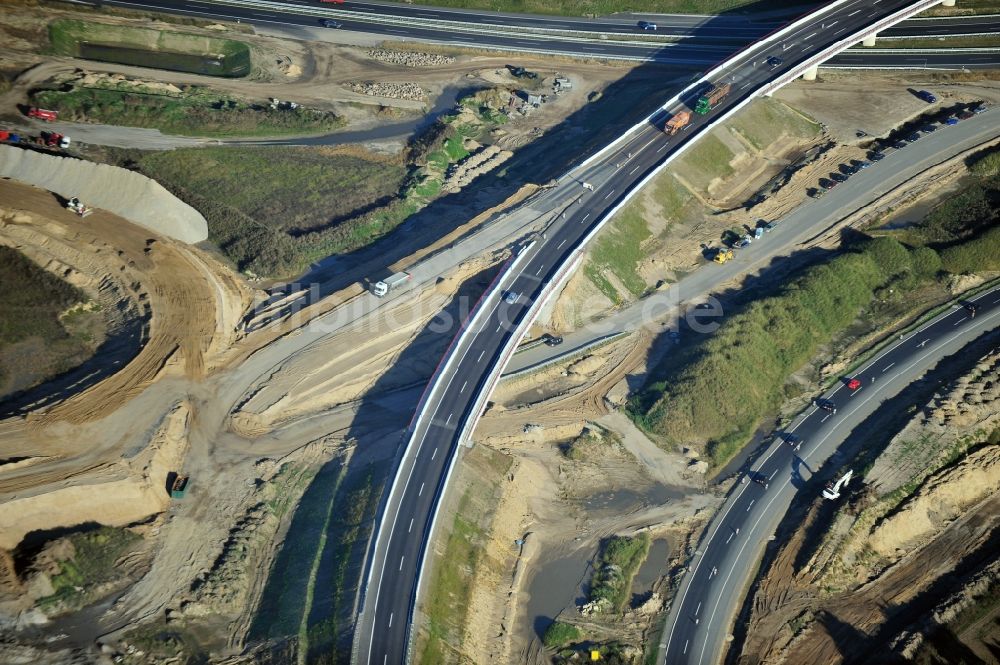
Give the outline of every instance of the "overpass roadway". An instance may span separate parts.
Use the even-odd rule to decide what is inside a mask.
[[[889,345],[852,375],[860,380],[863,387],[852,392],[842,382],[822,396],[836,405],[836,414],[810,406],[785,432],[780,432],[745,477],[767,479],[768,488],[754,482],[738,482],[707,529],[686,572],[670,612],[661,642],[658,662],[673,665],[701,664],[712,665],[719,662],[735,614],[753,577],[766,544],[805,480],[830,459],[835,468],[850,461],[836,457],[836,449],[887,399],[895,395],[945,357],[960,352],[965,345],[1000,326],[1000,286],[970,299],[978,307],[974,317],[958,304]],[[799,451],[781,439],[790,434],[802,440]]]
[[[581,31],[548,33],[510,30],[527,21],[546,24],[555,19],[522,15],[498,15],[485,23],[481,13],[398,5],[347,2],[341,9],[315,3],[241,2],[227,0],[104,0],[104,5],[157,11],[225,20],[237,20],[292,38],[314,40],[337,37],[336,31],[318,26],[319,16],[333,16],[344,25],[342,30],[376,35],[393,40],[420,40],[472,48],[491,48],[523,53],[559,54],[577,57],[652,61],[699,69],[723,61],[742,46],[774,30],[776,23],[758,23],[731,16],[671,17],[671,22],[655,33],[661,37],[672,31],[682,38],[678,43],[647,42],[648,34],[631,27],[627,32],[609,39],[587,38]],[[853,60],[846,66],[959,69],[963,68],[992,68],[1000,65],[1000,54],[989,50],[965,52],[959,54],[923,53],[919,54],[869,53],[852,54]],[[964,34],[962,30],[989,31],[1000,19],[988,17],[964,17],[960,19],[923,19],[911,29],[913,35]],[[840,55],[829,60],[824,66],[843,66]],[[578,25],[583,19],[558,19]],[[441,23],[441,15],[447,15],[451,24]]]
[[[900,150],[888,150],[884,159],[863,170],[819,199],[809,199],[781,219],[773,220],[777,228],[749,247],[738,251],[735,259],[723,265],[710,262],[669,287],[640,300],[604,318],[587,323],[575,331],[563,334],[563,344],[555,347],[536,345],[515,354],[506,368],[508,373],[520,372],[570,356],[613,333],[633,331],[644,326],[655,331],[663,331],[665,324],[673,328],[671,316],[677,316],[682,308],[718,291],[724,286],[755,272],[775,261],[807,246],[852,213],[871,203],[930,168],[992,139],[1000,137],[1000,127],[989,111],[951,127],[945,126]]]
[[[368,560],[363,606],[356,625],[354,659],[362,663],[403,663],[409,658],[411,618],[419,590],[424,554],[433,531],[436,509],[466,432],[471,432],[486,394],[523,331],[523,325],[533,317],[550,284],[557,283],[575,267],[579,247],[588,240],[604,217],[624,203],[638,186],[705,131],[710,123],[740,106],[777,79],[788,78],[835,45],[909,9],[930,4],[893,0],[882,0],[873,6],[861,0],[846,0],[827,7],[788,29],[778,47],[785,61],[773,72],[761,63],[776,47],[765,45],[750,48],[715,72],[714,81],[732,81],[732,93],[707,117],[695,115],[690,129],[668,138],[660,129],[666,114],[657,112],[643,125],[559,180],[554,191],[563,210],[534,242],[519,249],[514,263],[488,290],[467,325],[469,332],[458,335],[423,396],[387,496]],[[676,112],[693,103],[698,90],[686,92],[669,111]],[[823,25],[838,25],[829,35]]]

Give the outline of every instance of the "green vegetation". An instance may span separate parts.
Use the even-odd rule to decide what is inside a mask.
[[[543,643],[547,648],[554,649],[564,646],[579,639],[581,634],[580,630],[574,625],[555,620],[546,630],[543,637]]]
[[[260,275],[289,275],[301,271],[308,263],[331,254],[350,251],[366,244],[390,230],[417,209],[417,201],[425,200],[415,191],[410,197],[397,198],[407,177],[407,167],[399,159],[385,158],[359,151],[318,148],[226,148],[222,147],[135,154],[134,163],[207,217],[210,239],[241,269]]]
[[[633,578],[649,552],[650,540],[648,532],[632,537],[615,536],[607,540],[591,582],[590,596],[591,600],[606,605],[611,612],[620,612],[628,599]]]
[[[602,16],[621,12],[656,13],[717,14],[737,10],[748,5],[753,5],[753,9],[759,11],[767,10],[786,9],[791,6],[812,4],[799,0],[589,0],[412,0],[416,4],[475,9],[503,12],[513,12],[575,16]]]
[[[121,90],[85,87],[76,87],[68,91],[40,90],[31,94],[34,105],[59,111],[64,120],[79,122],[94,122],[113,125],[154,128],[169,134],[218,137],[249,136],[280,136],[330,132],[345,125],[344,119],[332,112],[299,107],[295,109],[272,109],[268,104],[255,104],[218,94],[202,87],[191,86],[179,94],[148,93],[133,88]]]
[[[763,150],[781,137],[813,138],[821,132],[821,126],[776,100],[768,98],[762,98],[749,105],[735,118],[727,123],[729,127],[741,135],[758,150]]]
[[[606,272],[613,274],[626,290],[635,298],[645,291],[647,285],[637,272],[638,263],[643,258],[642,243],[652,236],[644,220],[639,203],[633,203],[615,217],[605,231],[595,241],[585,272],[604,294],[617,304],[622,300],[617,290],[606,276]]]
[[[683,173],[686,180],[702,190],[706,190],[713,179],[718,178],[724,178],[733,174],[733,168],[729,165],[735,155],[723,141],[717,135],[718,129],[701,138],[696,144],[676,161],[673,170],[679,173]]]
[[[0,245],[0,281],[4,286],[0,299],[0,395],[12,389],[25,388],[76,366],[92,354],[95,338],[100,337],[103,324],[100,314],[91,308],[75,306],[88,300],[86,294],[41,268],[15,249]]]
[[[468,474],[464,480],[465,487],[450,532],[445,539],[443,555],[434,555],[432,578],[427,591],[424,611],[427,621],[427,632],[422,637],[418,651],[422,654],[418,661],[429,665],[451,662],[456,651],[460,650],[461,633],[466,620],[473,583],[477,576],[489,574],[500,574],[504,563],[490,557],[485,548],[488,528],[496,508],[500,482],[510,468],[511,458],[482,446],[475,446],[463,460],[464,469]]]
[[[620,443],[620,435],[593,423],[588,423],[580,435],[560,448],[566,457],[575,461],[581,461],[587,459],[593,451],[598,451],[608,446]]]
[[[250,46],[238,41],[194,34],[68,19],[58,19],[49,24],[49,36],[53,54],[170,70],[224,77],[240,77],[248,75],[251,70]]]
[[[938,5],[917,15],[920,17],[971,15],[990,14],[1000,13],[1000,0],[964,0],[960,3],[956,3],[955,7],[943,7]]]
[[[73,534],[68,537],[73,553],[70,558],[58,562],[59,572],[51,577],[53,594],[40,599],[38,603],[41,608],[63,612],[79,608],[94,599],[102,587],[120,578],[122,572],[116,566],[117,560],[141,541],[141,537],[126,529],[102,526],[96,530]]]

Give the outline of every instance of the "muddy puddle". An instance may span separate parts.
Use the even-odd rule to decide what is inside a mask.
[[[529,586],[530,599],[527,604],[526,616],[535,634],[540,638],[559,613],[566,609],[571,609],[585,602],[589,591],[589,582],[592,572],[592,564],[596,551],[589,547],[583,547],[569,556],[547,560],[539,561]]]
[[[628,488],[604,491],[593,494],[582,500],[582,505],[587,511],[599,516],[605,513],[623,514],[643,506],[661,504],[682,498],[685,494],[682,490],[659,484],[655,484],[650,487],[641,491]]]
[[[633,606],[640,604],[648,598],[652,591],[654,583],[667,573],[668,565],[668,559],[671,549],[671,544],[668,539],[663,538],[655,540],[651,543],[649,553],[646,559],[635,575],[631,588]]]

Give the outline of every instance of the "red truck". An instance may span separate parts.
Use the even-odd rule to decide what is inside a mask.
[[[49,122],[54,122],[58,117],[58,113],[57,111],[42,109],[35,107],[30,107],[27,114],[31,118],[40,119]]]
[[[71,139],[63,134],[55,132],[42,131],[38,141],[39,144],[49,147],[65,149],[69,147],[71,143]]]

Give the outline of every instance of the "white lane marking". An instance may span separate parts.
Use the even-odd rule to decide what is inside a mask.
[[[635,173],[641,166],[640,164],[640,166],[636,166],[631,172],[630,170],[630,175]]]
[[[860,8],[859,10],[856,10],[848,15],[848,17],[853,16],[861,12]]]
[[[480,362],[482,360],[483,356],[485,353],[485,348],[480,354],[477,360],[477,362]]]
[[[387,653],[384,658],[383,663],[385,665],[387,664]]]
[[[953,327],[958,325],[964,321],[965,321],[967,317],[964,317],[960,319],[953,324]]]
[[[821,419],[821,423],[825,422],[830,416],[830,414],[829,414],[825,416],[825,417]]]
[[[689,643],[689,640],[686,640],[685,643],[683,653],[684,654],[686,655]]]
[[[755,501],[755,498],[753,501],[752,499],[746,510],[746,512],[749,512],[753,505]]]
[[[743,89],[750,86],[751,84],[751,82],[747,82],[738,89]]]
[[[468,382],[467,379],[463,384],[461,389],[460,392],[464,392],[467,386]]]
[[[535,272],[536,276],[539,276],[540,274],[540,273],[544,267],[544,265],[543,265]]]
[[[858,372],[859,374],[872,367],[880,360],[897,349],[904,341],[901,339],[874,358],[866,365],[861,368]],[[716,524],[715,532],[707,538],[706,542],[710,542],[718,532],[730,511],[739,499],[738,495],[733,502],[727,506],[725,511],[722,516]],[[802,456],[802,461],[807,461],[813,452],[818,451],[823,442],[832,436],[836,429],[829,432],[812,447],[812,452],[807,453]],[[929,321],[922,327],[914,333],[914,335],[932,326],[936,325],[948,317],[951,313],[949,312]],[[908,365],[904,371],[904,373],[935,351],[931,349]],[[777,500],[782,488],[791,483],[790,477],[773,496],[767,505],[768,509]],[[869,400],[878,395],[877,391],[868,395],[868,397],[851,411],[852,414],[856,411],[864,406]],[[677,621],[670,627],[670,634],[667,638],[667,642],[663,647],[669,651],[670,642],[673,638]],[[712,615],[709,619],[709,624],[711,624],[719,605],[722,601],[721,595],[716,601],[715,607],[712,611]],[[787,431],[794,432],[797,427],[810,418],[808,414]],[[962,334],[960,331],[943,341],[938,346],[943,346]],[[736,569],[734,565],[729,571],[723,584],[728,584]],[[681,595],[679,607],[683,605],[685,598],[691,586],[687,586]],[[739,558],[750,541],[749,537],[743,544],[736,556],[738,560]],[[766,509],[757,520],[751,530],[753,531],[764,517],[768,514]],[[705,654],[705,649],[708,648],[708,637],[706,636],[701,652],[701,659]],[[695,567],[691,572],[696,575],[701,562],[700,560],[695,563]],[[764,460],[764,464],[770,459],[777,449],[775,447]],[[733,538],[731,533],[726,541],[727,546]],[[746,490],[746,485],[740,492],[740,497]],[[987,318],[991,319],[998,313],[995,313]],[[875,0],[876,4],[882,0]],[[815,412],[813,410],[810,415]]]
[[[614,192],[616,190],[612,189],[604,198],[604,200],[608,199]]]
[[[405,560],[405,556],[404,555],[401,559],[399,567],[400,572],[402,570],[403,564]]]
[[[412,527],[414,523],[414,518],[411,518],[408,528],[407,533],[409,533],[412,531]]]
[[[815,31],[814,33],[812,33],[803,40],[804,42],[807,41],[817,34]]]
[[[276,15],[264,13],[257,12],[253,12],[254,15],[269,18],[277,18]]]
[[[497,332],[499,332],[501,330],[502,326],[502,324],[498,324],[496,331]]]
[[[559,244],[557,247],[557,250],[561,248],[566,241],[564,238]]]
[[[699,612],[702,605],[702,603],[700,600],[695,611],[695,615],[697,616]]]
[[[882,373],[886,372],[887,371],[896,364],[895,363],[895,362],[891,363],[889,365],[882,369]]]
[[[771,475],[769,478],[769,480],[773,480],[776,475],[778,472],[777,468]]]
[[[432,461],[434,460],[438,451],[438,448],[435,448],[432,454]]]
[[[420,488],[418,492],[418,496],[422,496],[422,492],[425,486],[425,483],[422,483]]]
[[[585,221],[590,215],[590,213],[587,213],[582,219],[581,221]]]
[[[388,625],[389,628],[393,627],[392,626],[394,616],[394,612],[393,611],[390,615]]]
[[[446,425],[449,424],[450,424],[450,420],[452,419],[453,415],[453,413],[450,413],[446,421]]]
[[[669,144],[665,143],[656,151],[658,153],[662,151],[667,148]]]
[[[824,24],[824,27],[828,29],[831,28],[839,22],[840,21],[834,21],[834,22],[827,25]]]

